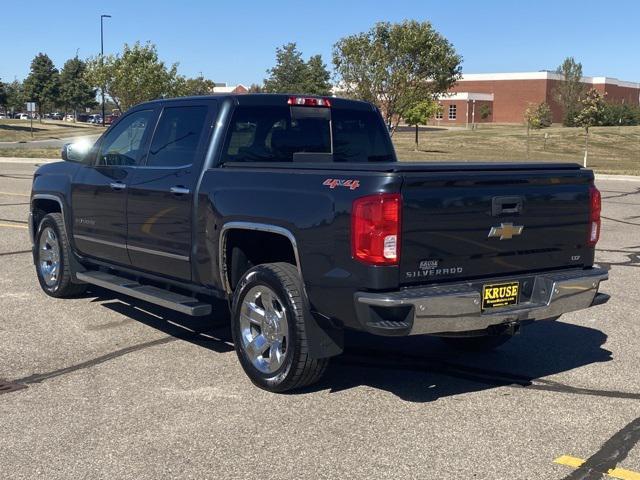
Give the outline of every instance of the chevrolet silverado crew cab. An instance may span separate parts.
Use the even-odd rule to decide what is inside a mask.
[[[605,302],[609,297],[597,291],[608,272],[594,266],[594,249],[600,233],[600,199],[592,171],[564,163],[399,163],[380,113],[369,103],[337,98],[250,94],[157,100],[131,108],[87,150],[69,144],[62,149],[62,161],[41,166],[34,175],[29,222],[38,281],[45,293],[53,297],[77,296],[92,284],[193,316],[212,316],[212,304],[228,302],[235,348],[244,371],[257,386],[277,393],[315,383],[325,371],[329,358],[342,353],[345,328],[386,336],[437,335],[458,348],[480,350],[498,347],[531,320],[555,320],[562,314]]]

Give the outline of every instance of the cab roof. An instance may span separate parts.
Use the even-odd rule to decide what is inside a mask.
[[[368,102],[358,100],[336,97],[299,94],[265,93],[220,93],[208,95],[158,99],[136,105],[135,108],[146,105],[162,103],[163,104],[183,101],[187,100],[192,101],[196,100],[209,99],[221,100],[230,99],[234,100],[237,105],[268,106],[286,106],[289,98],[294,97],[326,98],[330,100],[331,104],[331,108],[347,108],[361,110],[375,110],[375,106]]]

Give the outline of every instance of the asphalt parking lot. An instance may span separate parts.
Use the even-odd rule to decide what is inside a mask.
[[[3,479],[137,478],[410,478],[433,479],[640,479],[640,249],[640,182],[605,180],[597,182],[603,194],[603,233],[596,260],[610,269],[610,279],[601,289],[613,297],[608,304],[562,317],[560,321],[534,324],[500,349],[490,354],[459,354],[435,338],[386,339],[349,335],[345,355],[334,359],[321,384],[291,395],[273,395],[255,388],[244,375],[234,353],[224,315],[205,320],[189,318],[98,289],[73,300],[54,300],[40,291],[31,260],[26,221],[33,164],[0,162],[0,379],[19,385],[17,390],[0,392],[0,471]]]

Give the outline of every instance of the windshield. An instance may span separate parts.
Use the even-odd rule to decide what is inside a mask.
[[[304,161],[365,162],[383,162],[394,161],[395,157],[388,133],[378,113],[374,111],[288,106],[277,107],[271,106],[239,106],[234,112],[223,150],[222,162],[281,162]]]

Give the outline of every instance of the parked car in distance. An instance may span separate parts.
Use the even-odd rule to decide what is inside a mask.
[[[117,122],[120,117],[120,115],[119,115],[110,114],[105,116],[105,124],[110,125]]]
[[[68,114],[64,117],[64,121],[73,122],[75,120],[75,116],[72,114]]]
[[[22,113],[18,114],[18,117],[15,117],[21,120],[28,120],[30,119],[30,115],[25,113]]]
[[[59,112],[56,112],[51,114],[51,119],[54,120],[63,120],[64,116],[63,114]]]
[[[608,271],[593,264],[600,233],[600,197],[592,171],[573,163],[545,162],[398,162],[388,131],[378,110],[369,103],[338,98],[274,94],[229,95],[157,100],[132,107],[90,147],[83,149],[67,145],[61,150],[64,161],[43,165],[34,173],[29,224],[38,283],[51,297],[69,297],[83,293],[89,283],[193,316],[208,316],[218,307],[230,313],[230,324],[238,360],[253,384],[275,393],[302,387],[317,381],[327,368],[329,358],[343,352],[345,329],[383,336],[434,335],[458,349],[478,351],[495,349],[533,321],[556,320],[563,314],[606,303],[608,295],[597,292]],[[545,342],[544,334],[531,338]]]
[[[88,123],[95,124],[101,124],[102,122],[102,116],[99,114],[93,114],[91,115],[90,115],[87,121]]]

